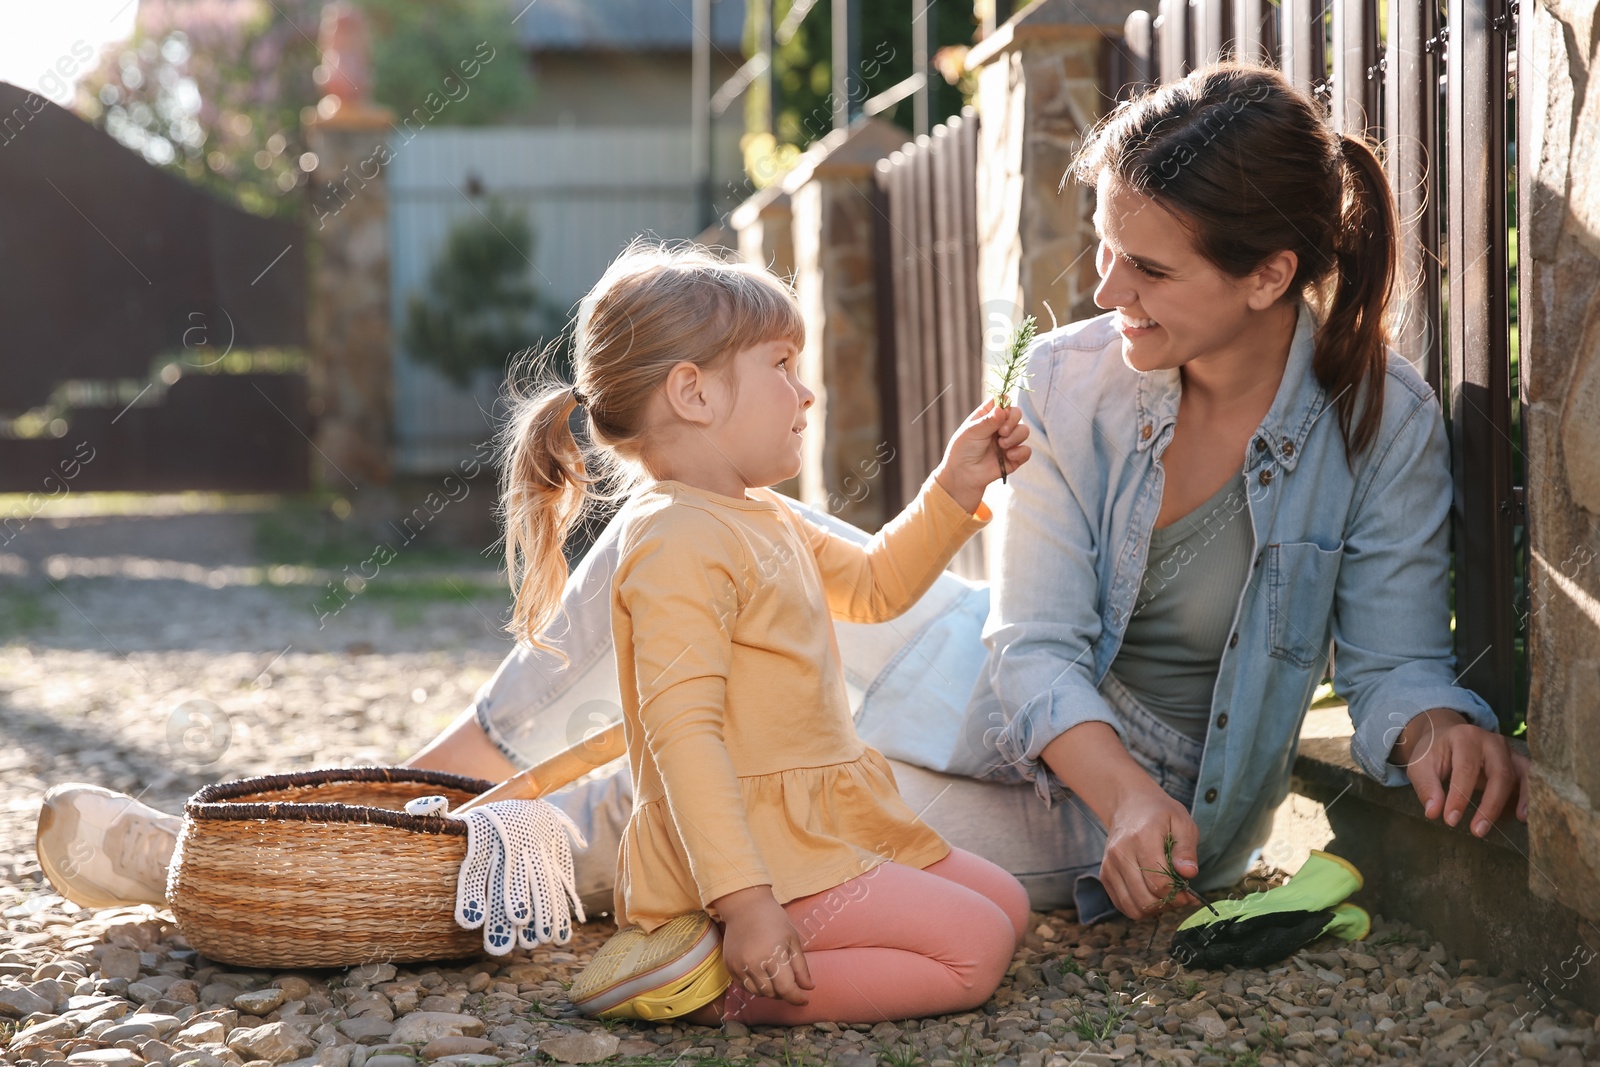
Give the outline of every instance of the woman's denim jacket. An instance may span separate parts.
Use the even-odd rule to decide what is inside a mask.
[[[1267,836],[1274,810],[1285,796],[1303,717],[1332,657],[1334,689],[1350,703],[1353,757],[1370,776],[1392,787],[1407,784],[1405,772],[1385,760],[1399,731],[1413,716],[1432,708],[1455,709],[1476,725],[1496,730],[1496,716],[1476,693],[1456,686],[1448,603],[1448,525],[1453,493],[1442,417],[1430,388],[1403,358],[1390,352],[1379,433],[1353,464],[1347,462],[1336,411],[1311,370],[1315,317],[1301,301],[1287,365],[1272,406],[1247,445],[1244,471],[1256,550],[1220,666],[1192,812],[1201,834],[1201,872],[1233,873]],[[1115,658],[1144,577],[1148,545],[1163,493],[1162,454],[1173,436],[1181,389],[1178,371],[1135,372],[1125,364],[1111,314],[1057,328],[1036,341],[1030,364],[1032,387],[1017,398],[1034,447],[1032,460],[1009,478],[1011,493],[997,520],[999,541],[984,639],[988,656],[969,703],[965,736],[985,743],[948,769],[1001,780],[1032,779],[1047,803],[1068,793],[1039,758],[1046,744],[1080,722],[1103,721],[1118,729],[1116,717],[1097,690]]]

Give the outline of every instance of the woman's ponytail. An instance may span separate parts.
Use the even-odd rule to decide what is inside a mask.
[[[514,397],[513,415],[504,432],[501,496],[505,534],[506,561],[514,598],[510,631],[518,639],[569,661],[563,652],[539,640],[557,614],[569,572],[562,546],[583,516],[591,483],[580,445],[570,425],[577,403],[572,386],[546,386],[536,393]]]
[[[1371,146],[1361,138],[1340,134],[1343,197],[1333,245],[1334,270],[1331,280],[1331,301],[1315,344],[1314,373],[1334,403],[1347,454],[1352,458],[1369,444],[1377,432],[1381,420],[1388,340],[1385,313],[1397,276],[1397,213],[1383,168]]]

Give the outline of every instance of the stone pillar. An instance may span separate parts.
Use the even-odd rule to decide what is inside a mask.
[[[317,420],[315,448],[320,483],[343,489],[388,483],[393,467],[393,383],[391,355],[388,219],[385,167],[393,156],[387,142],[394,114],[367,102],[365,36],[358,11],[337,2],[324,10],[320,48],[330,71],[324,85],[330,91],[318,106],[319,119],[306,127],[308,146],[318,161],[311,175],[308,235],[316,244],[311,283],[310,335],[312,408]]]
[[[794,277],[794,249],[791,201],[781,184],[774,184],[749,197],[729,215],[730,224],[736,233],[738,252],[745,261],[763,266],[787,282]]]
[[[875,163],[905,144],[905,132],[881,120],[865,118],[830,134],[807,151],[782,183],[791,207],[795,286],[807,327],[806,347],[801,357],[800,377],[818,396],[809,414],[800,484],[800,499],[823,506],[859,527],[874,531],[887,520],[882,493],[853,493],[851,487],[863,482],[863,472],[879,468],[883,438],[877,375],[878,354],[873,202]]]
[[[1526,259],[1522,273],[1520,336],[1528,456],[1526,486],[1530,548],[1528,646],[1531,674],[1527,735],[1533,762],[1529,827],[1531,892],[1559,902],[1591,920],[1600,919],[1600,187],[1592,181],[1600,155],[1600,102],[1591,91],[1600,67],[1590,41],[1598,13],[1596,0],[1561,6],[1542,0],[1524,20],[1522,53],[1533,83],[1522,113],[1520,246]],[[1592,927],[1578,921],[1572,935],[1593,946]]]
[[[980,119],[977,180],[978,288],[982,307],[1013,317],[1035,314],[1043,329],[1100,313],[1091,299],[1097,281],[1093,251],[1093,189],[1062,179],[1086,130],[1104,113],[1100,71],[1104,34],[1120,35],[1128,12],[1145,5],[1128,0],[1039,0],[1011,19],[969,51],[966,66],[979,72],[975,106]]]
[[[734,243],[742,260],[766,268],[787,283],[793,284],[794,277],[793,227],[790,198],[780,183],[774,183],[746,199],[729,216],[729,223],[735,234]],[[801,479],[797,476],[772,487],[781,493],[796,498],[801,495]]]

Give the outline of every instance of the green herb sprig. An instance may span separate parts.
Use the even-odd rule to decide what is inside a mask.
[[[1168,890],[1165,896],[1157,905],[1157,909],[1167,907],[1180,893],[1188,892],[1205,907],[1220,918],[1220,914],[1201,892],[1192,887],[1188,880],[1177,872],[1172,857],[1175,839],[1170,833],[1165,836],[1164,843],[1165,860],[1162,868],[1156,869],[1140,867],[1141,871],[1165,875],[1168,882]],[[1153,930],[1151,943],[1153,946],[1154,936]]]
[[[1029,349],[1035,337],[1037,324],[1034,316],[1029,315],[1015,328],[1009,343],[1006,358],[998,369],[990,391],[998,408],[1004,409],[1009,406],[1012,392],[1029,388],[1027,370]],[[1004,451],[997,439],[996,446],[1001,470],[1002,484],[1006,484],[1007,474]]]

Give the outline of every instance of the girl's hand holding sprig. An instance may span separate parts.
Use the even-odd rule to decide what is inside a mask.
[[[1029,388],[1027,368],[1036,326],[1034,316],[1027,316],[1012,333],[1003,362],[991,369],[988,400],[971,414],[954,435],[934,476],[943,488],[969,512],[977,512],[984,488],[997,477],[1002,480],[1031,456],[1031,449],[1022,444],[1030,430],[1021,423],[1020,411],[1011,404],[1016,391]]]
[[[734,987],[758,996],[781,999],[798,1006],[809,1001],[802,991],[815,988],[803,953],[800,935],[767,884],[735,891],[718,898],[712,904],[726,924],[722,946],[723,958]]]
[[[934,477],[949,494],[970,513],[976,512],[982,501],[984,488],[1007,471],[1014,471],[1026,462],[1031,454],[1031,448],[1023,443],[1031,431],[1022,423],[1020,410],[1015,406],[1001,406],[991,397],[973,412],[951,438],[942,461],[934,472]]]
[[[1028,315],[1013,332],[1005,359],[996,370],[990,385],[990,394],[1002,409],[1010,404],[1014,391],[1030,389],[1027,369],[1030,356],[1030,349],[1036,333],[1036,321],[1033,315]],[[1008,472],[1003,451],[1000,457],[1002,484],[1006,482]]]

